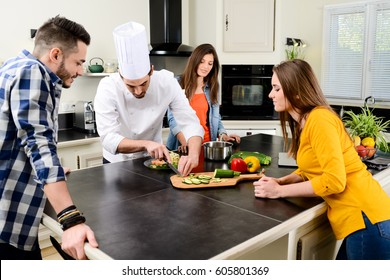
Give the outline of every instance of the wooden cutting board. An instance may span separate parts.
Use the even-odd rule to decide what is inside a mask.
[[[171,182],[174,187],[183,189],[204,188],[222,187],[231,186],[235,186],[239,181],[248,180],[256,180],[260,179],[263,175],[263,173],[255,173],[251,174],[243,174],[239,176],[236,176],[232,178],[221,178],[222,182],[214,183],[210,182],[209,184],[186,184],[182,182],[184,178],[189,178],[187,177],[181,177],[177,175],[174,175],[170,177]],[[213,177],[214,172],[205,172],[201,173],[195,173],[194,172],[195,176],[202,175],[207,175]]]

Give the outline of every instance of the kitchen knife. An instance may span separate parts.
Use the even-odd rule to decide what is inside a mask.
[[[181,173],[179,172],[177,168],[175,168],[172,164],[167,161],[166,162],[170,169],[174,171],[178,176],[183,177]]]
[[[178,176],[183,177],[181,173],[179,172],[177,168],[170,163],[168,161],[166,157],[164,155],[164,159],[169,168],[175,172]]]

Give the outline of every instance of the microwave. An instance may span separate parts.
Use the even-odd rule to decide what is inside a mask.
[[[278,113],[274,111],[273,101],[268,96],[272,88],[271,82],[273,65],[222,65],[222,71],[221,76],[222,80],[221,85],[221,105],[220,112],[223,120],[269,120],[279,119]]]

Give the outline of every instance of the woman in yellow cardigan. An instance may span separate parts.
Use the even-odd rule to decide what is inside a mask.
[[[326,100],[312,69],[308,63],[302,60],[297,59],[284,62],[274,67],[272,82],[272,90],[269,95],[274,104],[275,111],[279,112],[285,143],[290,143],[289,153],[297,160],[298,169],[291,174],[281,178],[265,177],[254,183],[256,197],[269,198],[277,198],[299,196],[321,196],[328,205],[327,215],[335,235],[337,239],[344,239],[336,259],[390,259],[390,198],[379,184],[372,176],[356,152],[354,145],[340,118],[332,109]],[[286,123],[290,125],[291,133],[290,142],[287,134]]]

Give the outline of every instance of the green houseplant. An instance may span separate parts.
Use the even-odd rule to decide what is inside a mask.
[[[291,39],[292,43],[293,44],[287,44],[286,47],[285,51],[287,59],[287,60],[300,59],[304,59],[305,57],[304,51],[307,45],[302,41],[300,40],[299,42],[294,39]]]
[[[356,137],[360,137],[361,140],[367,137],[371,137],[375,140],[376,146],[383,150],[385,152],[390,152],[388,145],[387,145],[385,137],[383,133],[386,129],[390,127],[390,120],[384,121],[384,117],[378,117],[373,114],[373,110],[370,110],[366,105],[362,110],[360,114],[357,114],[352,111],[345,111],[343,119],[344,124],[348,130],[352,138]]]

